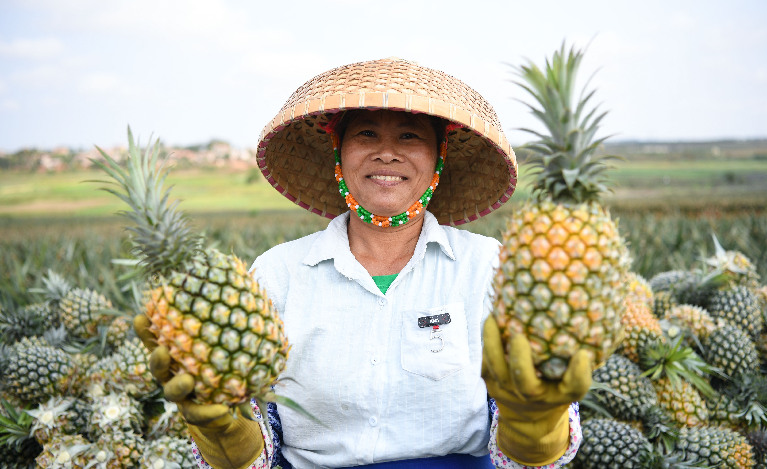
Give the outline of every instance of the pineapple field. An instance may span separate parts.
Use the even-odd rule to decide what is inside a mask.
[[[547,137],[519,152],[523,169],[527,158],[540,172],[522,173],[519,193],[498,212],[464,227],[502,241],[502,268],[497,276],[494,315],[505,337],[517,332],[529,332],[539,370],[546,379],[560,380],[570,356],[582,346],[594,353],[593,387],[580,403],[583,441],[571,468],[767,468],[767,184],[767,168],[762,160],[742,158],[721,176],[721,162],[682,160],[674,173],[658,155],[632,162],[634,171],[617,172],[609,192],[602,174],[607,159],[602,140],[591,139],[603,115],[591,113],[563,135],[588,134],[561,147]],[[197,400],[223,403],[244,414],[249,396],[280,401],[268,388],[284,365],[287,346],[280,321],[246,273],[248,263],[272,246],[323,229],[328,221],[298,209],[287,209],[270,199],[258,212],[247,212],[243,200],[226,208],[202,204],[202,209],[184,214],[162,188],[163,175],[153,172],[157,162],[140,155],[130,136],[128,164],[108,159],[103,162],[98,185],[122,200],[123,217],[109,216],[80,199],[87,184],[78,186],[80,211],[43,213],[41,203],[0,210],[0,468],[194,468],[189,432],[176,404],[164,401],[162,388],[149,371],[149,351],[135,334],[134,317],[145,314],[160,344],[168,347],[176,364],[193,376]],[[594,156],[575,179],[562,162],[575,147],[577,155]],[[545,105],[552,135],[571,117]],[[250,195],[239,186],[231,194],[243,199]],[[195,182],[184,187],[193,203]],[[605,333],[594,340],[588,334],[595,330]],[[535,245],[529,232],[546,241]],[[552,296],[559,306],[553,315]]]

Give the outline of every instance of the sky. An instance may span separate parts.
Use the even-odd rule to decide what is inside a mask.
[[[586,49],[579,84],[596,88],[595,103],[608,112],[599,135],[613,135],[612,140],[684,141],[767,137],[767,1],[651,0],[636,2],[614,0],[482,1],[356,0],[289,1],[183,0],[0,0],[0,151],[11,152],[24,148],[48,149],[59,146],[84,149],[125,145],[127,125],[144,143],[152,136],[170,145],[193,145],[220,138],[239,148],[254,148],[264,124],[274,117],[293,91],[316,75],[339,65],[396,56],[454,75],[482,94],[492,104],[513,146],[532,139],[518,128],[540,128],[523,103],[530,100],[514,82],[513,67],[529,62],[540,64],[564,43]]]

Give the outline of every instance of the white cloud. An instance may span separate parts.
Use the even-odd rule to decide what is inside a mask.
[[[9,42],[4,41],[0,41],[0,56],[13,58],[30,59],[38,60],[51,58],[62,52],[64,49],[63,43],[57,38],[48,37],[50,38],[42,38],[30,39],[20,38],[14,39]]]

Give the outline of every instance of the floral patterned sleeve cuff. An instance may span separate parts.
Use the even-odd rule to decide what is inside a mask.
[[[570,444],[562,457],[553,463],[545,466],[527,466],[510,459],[501,452],[497,445],[496,438],[499,414],[496,407],[493,416],[490,431],[490,438],[488,447],[490,452],[491,460],[496,467],[507,469],[555,469],[562,468],[574,458],[582,440],[581,426],[579,416],[579,407],[577,402],[570,404],[569,411],[570,435]]]
[[[255,418],[259,423],[264,440],[264,449],[260,456],[247,468],[250,469],[266,469],[270,468],[272,459],[274,454],[274,445],[268,429],[268,424],[257,404],[255,399],[251,399],[251,403]],[[192,442],[192,452],[199,469],[213,469],[204,459],[193,439]]]

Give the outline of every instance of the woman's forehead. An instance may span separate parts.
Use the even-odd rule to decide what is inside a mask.
[[[387,122],[392,122],[400,126],[430,127],[431,124],[428,116],[423,114],[415,114],[403,111],[383,110],[353,110],[348,113],[347,119],[348,125],[370,125],[381,124]]]

